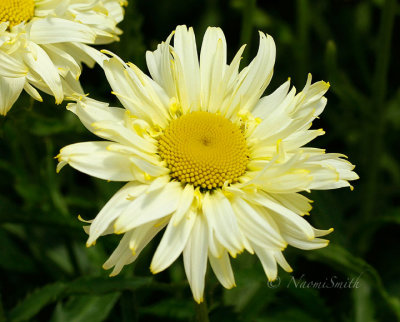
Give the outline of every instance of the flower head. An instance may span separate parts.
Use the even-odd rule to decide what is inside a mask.
[[[129,182],[115,194],[86,229],[89,235],[87,246],[93,245],[99,236],[112,233],[124,234],[117,248],[104,265],[105,269],[113,268],[111,275],[117,275],[124,266],[134,261],[143,249],[156,234],[166,228],[150,265],[151,272],[157,273],[167,268],[183,253],[184,266],[195,300],[199,302],[203,300],[204,280],[208,261],[221,284],[228,289],[236,285],[229,259],[245,251],[258,255],[269,281],[277,277],[277,263],[286,271],[292,271],[281,252],[289,245],[302,249],[314,249],[326,246],[328,241],[320,238],[333,230],[316,230],[302,217],[311,211],[310,200],[299,192],[315,189],[332,189],[351,185],[347,181],[359,178],[353,171],[354,166],[339,154],[331,154],[319,149],[303,146],[324,132],[320,130],[310,130],[311,123],[323,110],[327,101],[324,95],[330,85],[324,82],[311,83],[311,75],[302,91],[298,93],[286,82],[271,94],[260,98],[271,80],[275,57],[275,45],[271,37],[261,33],[258,53],[249,66],[239,70],[243,46],[228,65],[224,35],[220,28],[209,28],[204,36],[199,62],[193,30],[180,25],[154,52],[148,52],[146,58],[152,79],[132,64],[126,64],[115,56],[104,62],[104,70],[113,91],[125,108],[110,107],[106,104],[86,97],[81,97],[67,107],[77,115],[86,127],[106,141],[76,143],[60,150],[58,171],[66,164],[90,175],[107,180]]]
[[[123,6],[125,2],[120,0],[90,1],[81,0],[73,1],[43,0],[1,0],[0,5],[0,93],[0,115],[6,115],[19,96],[23,89],[36,100],[42,100],[37,88],[55,97],[57,103],[61,103],[65,95],[70,95],[76,92],[82,92],[78,81],[81,71],[81,62],[91,66],[97,61],[101,65],[104,55],[88,45],[93,44],[104,44],[117,40],[122,31],[115,26],[123,19]]]

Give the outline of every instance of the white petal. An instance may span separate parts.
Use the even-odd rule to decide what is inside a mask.
[[[196,218],[197,213],[190,211],[184,219],[180,221],[179,225],[174,225],[174,214],[171,219],[156,251],[152,260],[150,268],[154,274],[159,272],[165,269],[171,265],[178,257],[182,252],[192,231],[192,228]]]
[[[133,255],[131,251],[128,246],[132,233],[133,232],[129,232],[123,236],[120,242],[117,247],[106,262],[102,265],[104,269],[111,269],[114,265],[114,268],[110,275],[110,276],[114,276],[120,273],[123,267],[124,266],[131,263],[135,260],[137,256]]]
[[[125,123],[126,114],[126,110],[114,107],[109,107],[107,103],[100,102],[89,98],[84,98],[77,100],[75,104],[68,104],[67,108],[77,115],[83,124],[93,133],[105,139],[115,141],[127,146],[135,155],[140,157],[143,159],[157,162],[157,159],[154,155],[157,151],[156,141],[148,138],[144,138],[135,133],[134,128],[128,128]]]
[[[24,90],[32,97],[36,100],[40,102],[43,102],[43,100],[41,96],[37,90],[31,85],[27,82],[24,85]]]
[[[114,221],[129,204],[133,202],[132,199],[137,196],[144,192],[148,185],[132,182],[127,184],[116,193],[114,195],[106,204],[101,210],[90,225],[90,232],[89,237],[87,242],[87,246],[93,245],[97,238],[107,229],[111,226]]]
[[[68,104],[67,108],[79,117],[80,120],[86,128],[93,132],[93,128],[90,124],[104,120],[112,121],[117,123],[123,121],[125,114],[125,110],[121,108],[113,107],[109,107],[108,103],[104,103],[84,96],[81,100],[76,101],[76,103],[72,103]]]
[[[71,99],[72,97],[81,96],[81,97],[85,95],[80,83],[78,79],[73,76],[71,72],[69,72],[61,78],[62,85],[64,94],[67,99]]]
[[[138,168],[147,175],[149,175],[153,177],[157,177],[162,176],[168,174],[170,170],[167,168],[162,166],[156,161],[159,164],[155,164],[151,162],[154,160],[148,161],[143,159],[142,157],[130,156],[129,158],[132,162]]]
[[[262,264],[264,270],[267,276],[269,281],[272,281],[276,279],[278,270],[276,260],[274,256],[274,252],[267,250],[255,245],[253,245],[254,249]]]
[[[133,114],[138,116],[146,121],[150,124],[157,124],[163,127],[167,125],[168,115],[168,110],[169,99],[157,83],[156,83],[144,74],[134,65],[127,66],[116,57],[113,57],[103,63],[104,70],[107,78],[112,88],[114,93],[125,107],[130,110]]]
[[[290,236],[285,236],[286,241],[292,246],[301,249],[306,250],[310,250],[317,249],[325,247],[329,244],[329,240],[322,239],[318,238],[315,238],[311,240],[298,239],[294,237]]]
[[[25,81],[25,77],[17,78],[8,78],[0,76],[0,115],[6,115],[20,95],[24,87]]]
[[[2,50],[0,50],[0,77],[20,78],[26,76],[28,72],[28,68],[19,60],[6,53]]]
[[[287,272],[292,272],[293,270],[286,260],[282,253],[282,252],[279,251],[274,253],[274,256],[278,264]]]
[[[122,233],[151,221],[164,217],[174,212],[177,208],[182,191],[181,183],[175,182],[170,182],[163,186],[151,192],[148,191],[137,198],[128,206],[117,220],[115,224],[115,229],[117,233]]]
[[[200,213],[196,215],[196,220],[193,226],[192,232],[185,247],[183,252],[184,266],[185,270],[195,301],[199,303],[203,301],[203,297],[205,280],[205,276],[207,265],[208,243],[208,234],[206,224]]]
[[[251,63],[246,68],[242,70],[238,76],[237,86],[234,90],[234,99],[229,103],[231,106],[227,115],[230,117],[234,113],[237,108],[250,110],[251,111],[256,104],[271,80],[275,61],[276,51],[274,40],[270,36],[260,32],[260,41],[258,53]]]
[[[172,219],[172,221],[174,225],[178,225],[188,212],[190,207],[192,204],[195,194],[193,186],[194,185],[188,184],[183,189],[180,201],[176,211]]]
[[[170,51],[170,42],[174,33],[174,32],[169,35],[166,41],[158,45],[157,49],[153,52],[147,51],[146,54],[146,60],[149,71],[152,77],[165,91],[169,97],[177,97],[177,91],[171,66],[171,62],[172,58]]]
[[[33,42],[29,42],[29,48],[30,52],[24,56],[25,63],[30,69],[39,75],[41,80],[46,84],[54,96],[57,104],[61,103],[63,99],[64,94],[63,93],[61,81],[58,71],[53,63],[45,51],[39,46]],[[30,73],[29,77],[35,79],[36,77]]]
[[[223,194],[223,193],[217,190],[212,194],[207,193],[204,197],[202,207],[203,205],[203,211],[210,229],[210,234],[215,233],[215,237],[228,251],[233,258],[239,253],[241,253],[248,244],[246,239],[240,229],[237,222],[236,216],[228,199]],[[214,256],[219,257],[215,253]]]
[[[136,256],[140,253],[145,246],[152,240],[155,235],[165,227],[168,221],[163,219],[162,221],[156,220],[152,221],[142,225],[132,230],[131,238],[129,243],[129,247],[132,253]]]
[[[104,263],[103,268],[108,269],[115,266],[110,276],[115,276],[122,270],[123,266],[131,263],[136,260],[136,259],[144,248],[154,237],[159,231],[165,227],[165,224],[159,223],[158,221],[154,221],[137,228],[132,231],[130,231],[125,234],[117,248],[107,261]]]
[[[102,68],[104,60],[108,59],[107,56],[96,49],[88,45],[82,43],[76,42],[71,43],[70,41],[66,43],[61,43],[53,44],[70,55],[79,63],[85,63],[88,67],[93,68],[95,63],[98,63]]]
[[[84,24],[64,19],[52,17],[48,17],[45,19],[41,19],[33,20],[31,24],[30,35],[31,40],[37,44],[45,44],[67,42],[71,42],[94,43],[96,36],[92,29],[88,26]]]
[[[277,194],[269,194],[276,200],[285,207],[291,210],[297,214],[303,216],[303,215],[307,215],[311,211],[312,207],[311,205],[312,201],[304,196],[298,193],[279,193]]]
[[[56,45],[48,44],[46,45],[42,45],[42,47],[46,52],[49,57],[57,68],[62,76],[65,77],[69,71],[74,77],[74,78],[78,79],[81,73],[81,68],[74,58]]]
[[[257,104],[252,112],[255,117],[259,117],[263,119],[267,118],[268,116],[273,110],[278,108],[283,101],[287,94],[290,86],[290,79],[269,95],[262,97]]]
[[[187,29],[187,26],[177,26],[174,37],[174,50],[180,61],[182,77],[182,82],[179,86],[180,91],[181,103],[184,112],[196,110],[199,108],[200,102],[200,71],[195,36],[192,28]]]
[[[265,247],[269,246],[270,249],[282,249],[286,247],[286,243],[280,234],[279,229],[276,225],[272,225],[269,223],[273,220],[268,221],[265,215],[265,211],[256,206],[248,204],[247,202],[240,198],[235,198],[232,204],[236,214],[239,226],[246,235],[246,237],[254,243]]]
[[[200,56],[201,95],[202,93],[201,101],[202,109],[207,111],[214,112],[221,108],[224,93],[221,91],[222,81],[226,68],[226,57],[227,53],[225,36],[220,28],[209,27],[206,32],[203,39]]]
[[[287,222],[294,226],[297,229],[302,232],[310,239],[314,238],[314,233],[312,228],[310,224],[300,216],[295,213],[289,209],[283,206],[269,197],[264,193],[260,192],[257,194],[253,194],[249,196],[248,195],[244,196],[245,198],[250,197],[252,201],[265,207],[275,212],[279,217],[275,222],[279,225],[280,222]]]
[[[96,142],[85,142],[68,145],[60,150],[59,159],[60,162],[66,162],[75,169],[87,174],[101,179],[113,181],[132,181],[136,178],[133,172],[132,163],[126,155],[107,150],[107,147],[113,142],[101,141]]]
[[[209,254],[209,260],[212,268],[216,276],[220,282],[225,288],[230,289],[236,286],[232,268],[230,262],[229,256],[226,250],[222,253],[222,256],[218,258],[219,257],[215,257],[211,254]]]

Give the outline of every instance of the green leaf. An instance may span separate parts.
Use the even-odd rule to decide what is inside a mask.
[[[76,280],[68,285],[67,292],[69,294],[103,294],[107,293],[120,291],[125,290],[135,290],[141,287],[148,286],[149,288],[152,281],[152,277],[138,277],[130,278],[116,277],[112,278],[106,277],[85,277]]]
[[[9,319],[13,321],[21,321],[28,320],[37,314],[40,310],[46,306],[70,295],[83,294],[100,294],[115,293],[124,290],[135,290],[145,286],[147,287],[164,288],[163,284],[159,285],[155,283],[152,283],[152,278],[144,277],[127,278],[119,277],[112,278],[106,277],[83,277],[69,283],[62,283],[60,282],[47,285],[35,291],[29,295],[10,312]]]
[[[66,285],[62,282],[51,284],[35,291],[31,294],[22,302],[18,305],[10,312],[9,317],[10,321],[23,321],[31,319],[34,316],[44,307],[49,304],[57,300],[60,296],[66,289]]]
[[[16,244],[5,230],[0,229],[0,251],[1,257],[0,264],[0,268],[11,271],[16,272],[33,272],[35,268],[35,265],[30,257],[26,255],[26,253],[19,249]]]
[[[84,322],[88,321],[93,322],[99,322],[105,320],[121,295],[120,293],[110,293],[112,294],[100,295],[85,295],[72,297],[66,304],[59,302],[54,311],[51,321],[54,322],[67,322],[71,321],[78,322]]]
[[[160,301],[153,305],[140,309],[140,313],[165,318],[177,319],[186,321],[192,318],[194,313],[194,309],[193,307],[194,303],[191,298],[185,299],[179,299],[173,298],[175,299],[168,299]]]
[[[354,303],[355,312],[355,322],[371,322],[375,321],[374,316],[374,304],[371,298],[371,288],[369,284],[361,280],[360,283],[363,287],[356,287],[352,290]]]
[[[400,319],[400,298],[389,295],[383,285],[380,277],[377,271],[370,265],[361,258],[355,256],[344,248],[338,245],[331,245],[328,247],[308,253],[307,252],[307,257],[313,260],[319,261],[336,268],[338,270],[349,276],[356,276],[369,283],[374,286],[386,303],[391,309],[394,314]]]

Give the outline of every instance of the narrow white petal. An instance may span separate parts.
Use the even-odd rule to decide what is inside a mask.
[[[120,242],[117,247],[106,262],[103,264],[103,268],[106,269],[114,268],[110,275],[110,276],[114,276],[120,273],[123,267],[124,266],[133,262],[136,258],[132,253],[128,246],[130,238],[131,238],[132,232],[129,232],[123,236]]]
[[[291,210],[297,214],[303,216],[303,215],[307,215],[311,211],[312,207],[311,205],[312,201],[304,196],[298,193],[280,193],[278,194],[270,194],[272,197],[285,207]]]
[[[9,78],[0,76],[0,115],[6,115],[20,95],[24,87],[25,81],[26,83],[25,77],[17,78]]]
[[[276,260],[274,256],[274,252],[262,248],[255,245],[253,245],[254,249],[262,264],[264,270],[267,276],[269,281],[272,281],[276,279],[278,270],[277,264]]]
[[[81,73],[81,66],[77,63],[75,59],[61,48],[60,48],[55,44],[49,44],[45,45],[42,45],[42,47],[46,52],[49,57],[57,68],[62,76],[65,77],[69,71],[74,77],[74,78],[78,79]]]
[[[227,53],[225,36],[220,28],[209,27],[206,32],[203,39],[200,56],[200,66],[201,90],[202,98],[201,96],[202,109],[212,112],[214,112],[221,107],[222,100],[223,98],[221,90],[221,85],[224,74],[227,67],[226,64],[226,57]]]
[[[24,90],[32,97],[36,100],[40,102],[43,102],[43,100],[41,96],[37,90],[31,85],[27,82],[25,82],[24,86]]]
[[[233,257],[242,252],[248,243],[237,223],[236,216],[228,199],[220,191],[216,191],[212,194],[205,194],[203,201],[203,212],[207,220],[207,222],[210,228],[210,234],[215,233],[215,237],[228,251]]]
[[[288,235],[286,236],[285,237],[286,241],[292,246],[301,249],[306,250],[310,250],[317,249],[325,247],[329,244],[329,240],[327,240],[319,238],[315,238],[311,240],[308,240],[298,239],[294,237]]]
[[[49,18],[33,20],[31,24],[30,34],[31,40],[37,44],[44,44],[68,42],[94,43],[96,35],[90,27],[84,24],[64,19],[53,17],[47,17]]]
[[[122,233],[151,221],[167,216],[176,210],[181,196],[182,190],[180,183],[176,182],[170,182],[165,185],[153,191],[148,191],[137,198],[127,207],[117,220],[115,224],[115,229],[117,233]]]
[[[61,79],[63,91],[65,96],[67,99],[71,99],[72,97],[81,96],[81,97],[85,95],[79,80],[80,79],[75,78],[69,70]]]
[[[157,220],[149,222],[138,227],[132,230],[132,234],[129,243],[129,247],[133,255],[138,256],[142,250],[154,237],[154,236],[164,228],[168,222],[164,220],[161,221]]]
[[[300,216],[295,213],[289,209],[283,206],[269,197],[264,193],[260,192],[256,195],[254,194],[250,196],[252,201],[265,207],[273,211],[281,217],[277,220],[274,220],[278,223],[283,220],[283,221],[288,222],[293,225],[302,232],[310,239],[314,238],[314,233],[310,224]],[[247,196],[244,197],[247,198]]]
[[[75,169],[87,174],[101,179],[113,181],[131,181],[136,179],[135,175],[133,171],[131,160],[125,155],[115,152],[107,150],[107,147],[113,142],[101,141],[96,142],[83,142],[69,145],[61,149],[58,157],[60,162],[66,162]]]
[[[221,257],[215,257],[211,254],[209,254],[209,260],[212,268],[215,274],[219,281],[225,288],[230,289],[236,286],[232,268],[230,262],[229,256],[227,252],[228,251],[224,251]]]
[[[322,230],[313,228],[315,236],[318,237],[324,236],[331,233],[335,229],[331,228],[326,230]]]
[[[179,59],[182,69],[182,83],[180,86],[180,91],[185,91],[184,101],[181,100],[182,107],[184,111],[197,110],[200,104],[200,70],[195,37],[193,28],[186,29],[188,28],[185,26],[177,26],[174,37],[174,50]]]
[[[23,62],[9,54],[4,52],[3,50],[0,50],[0,77],[20,78],[26,76],[28,72],[28,68],[23,64]]]
[[[61,80],[57,69],[45,51],[39,46],[33,42],[29,42],[29,52],[24,56],[24,60],[27,66],[38,75],[39,75],[41,79],[48,87],[54,96],[58,105],[62,101],[64,96],[62,88]],[[35,79],[35,75],[29,75],[29,77]]]
[[[170,51],[170,42],[174,33],[174,32],[169,35],[166,41],[158,45],[157,50],[153,51],[154,52],[148,51],[146,53],[146,60],[149,71],[152,77],[165,91],[169,97],[177,97],[176,85],[174,79],[173,73],[171,67],[171,63],[172,57]]]
[[[107,78],[114,92],[123,105],[135,115],[139,116],[150,124],[157,124],[161,126],[166,126],[168,118],[168,106],[169,102],[166,95],[157,83],[156,83],[140,71],[136,66],[132,65],[128,66],[122,62],[116,56],[104,62],[104,70]]]
[[[176,211],[172,219],[172,221],[174,225],[178,225],[180,222],[187,214],[192,203],[195,195],[194,194],[194,189],[193,185],[187,184],[183,189],[180,201]]]
[[[277,109],[283,101],[287,94],[290,86],[290,79],[269,95],[262,97],[254,108],[252,112],[255,117],[260,117],[262,120],[268,117],[274,109]]]
[[[260,43],[258,52],[256,56],[248,66],[242,70],[238,76],[237,86],[234,90],[234,98],[229,103],[231,106],[227,115],[230,117],[233,113],[239,109],[246,109],[251,111],[257,103],[259,99],[268,85],[272,77],[275,60],[276,52],[275,44],[273,40],[270,36],[260,32]]]
[[[286,260],[281,251],[279,251],[274,253],[274,256],[278,264],[287,272],[292,272],[293,270]]]
[[[68,104],[68,109],[77,115],[82,123],[93,133],[105,139],[119,142],[125,145],[131,146],[144,152],[151,153],[155,153],[157,148],[154,142],[145,139],[134,132],[133,129],[128,129],[124,122],[124,120],[127,115],[125,109],[114,107],[109,107],[108,104],[88,98],[82,98],[75,103]]]
[[[114,195],[106,204],[92,222],[90,226],[90,230],[89,237],[87,242],[87,246],[92,245],[101,234],[107,229],[111,226],[114,221],[129,204],[133,202],[132,199],[137,196],[144,192],[148,186],[148,185],[132,182],[127,184],[117,192]]]
[[[205,280],[205,275],[207,267],[208,242],[208,234],[206,224],[201,214],[197,214],[195,222],[193,226],[192,232],[185,247],[183,252],[184,266],[185,270],[195,301],[199,303],[203,301],[203,297]]]
[[[180,221],[179,225],[174,225],[174,214],[171,219],[156,251],[153,257],[150,268],[154,274],[159,272],[165,269],[171,265],[178,257],[182,252],[192,231],[192,227],[195,222],[197,214],[193,211],[189,211],[186,217]]]
[[[157,233],[165,227],[165,224],[161,223],[157,221],[153,221],[126,233],[123,237],[120,243],[117,248],[103,266],[104,269],[109,269],[114,266],[114,268],[110,276],[114,276],[118,274],[122,270],[123,266],[131,263],[136,260],[136,259],[144,248],[154,237]]]
[[[286,247],[286,243],[279,232],[279,228],[275,225],[271,225],[265,216],[261,215],[266,212],[259,207],[250,204],[240,198],[235,198],[232,204],[234,210],[236,214],[239,226],[246,235],[246,237],[254,243],[264,247],[269,246],[270,249],[282,249]]]

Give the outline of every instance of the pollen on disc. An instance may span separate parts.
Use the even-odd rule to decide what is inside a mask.
[[[243,175],[246,170],[248,159],[248,152],[245,138],[238,126],[222,116],[207,112],[199,111],[184,115],[175,120],[172,120],[159,139],[159,153],[162,159],[166,161],[167,165],[171,171],[170,176],[184,183],[188,183],[201,188],[210,190],[223,186],[225,182],[234,183]]]
[[[17,25],[25,21],[26,22],[32,18],[34,14],[34,0],[0,0],[0,22],[9,22],[10,27]]]

